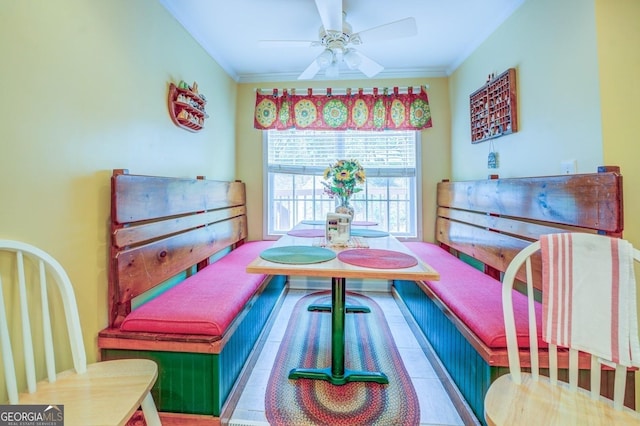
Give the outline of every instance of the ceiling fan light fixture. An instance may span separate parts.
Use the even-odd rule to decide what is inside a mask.
[[[344,60],[347,65],[350,69],[358,69],[362,62],[362,60],[360,56],[356,51],[352,49],[348,49],[344,56]]]
[[[331,65],[334,61],[334,57],[333,52],[329,49],[325,49],[316,59],[316,61],[318,65],[321,69],[325,69],[331,66]]]
[[[370,78],[380,73],[384,67],[359,51],[349,47],[376,41],[384,41],[396,38],[407,37],[417,34],[417,27],[415,18],[411,17],[384,24],[354,33],[351,25],[346,19],[347,15],[342,9],[344,0],[314,0],[320,16],[321,23],[317,41],[289,41],[290,44],[320,47],[324,49],[307,67],[297,79],[303,80],[312,79],[322,69],[327,78],[337,78],[342,62],[350,69],[359,71]]]
[[[334,62],[335,62],[339,63],[343,61],[344,49],[345,48],[341,46],[338,48],[331,49],[334,55]]]
[[[326,77],[331,78],[337,78],[339,75],[339,66],[338,62],[335,61],[326,69],[325,73]]]

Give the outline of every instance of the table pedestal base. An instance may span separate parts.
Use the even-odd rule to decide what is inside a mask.
[[[343,385],[350,382],[373,382],[383,384],[388,384],[389,380],[385,374],[380,372],[356,371],[345,369],[343,375],[339,376],[332,374],[331,367],[320,369],[314,369],[296,368],[291,370],[289,374],[289,379],[298,379],[302,378],[327,381],[334,385]]]
[[[345,305],[345,313],[370,313],[370,308],[366,306],[362,305]],[[307,309],[308,311],[317,312],[332,312],[332,308],[331,305],[325,304],[311,304]]]
[[[297,368],[290,370],[289,379],[296,379],[303,378],[327,381],[334,385],[343,385],[349,382],[375,382],[383,384],[389,384],[387,376],[379,372],[345,370],[345,312],[349,309],[345,306],[346,294],[346,288],[345,278],[336,277],[332,279],[332,301],[331,305],[318,304],[309,306],[308,310],[331,312],[331,366],[326,368]],[[370,312],[369,307],[357,305],[358,306],[350,306],[351,312]]]

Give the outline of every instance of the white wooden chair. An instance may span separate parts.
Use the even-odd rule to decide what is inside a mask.
[[[533,297],[529,296],[529,319],[530,373],[523,370],[517,344],[511,296],[515,275],[524,263],[526,265],[527,289],[528,295],[533,295],[531,255],[540,250],[542,244],[538,241],[523,249],[512,261],[504,274],[502,295],[507,341],[510,373],[498,378],[490,387],[485,398],[485,419],[488,425],[635,425],[640,424],[640,414],[623,405],[627,368],[607,360],[591,355],[590,372],[590,391],[578,387],[578,350],[569,347],[569,383],[558,381],[558,353],[564,351],[558,346],[549,344],[548,354],[549,360],[549,377],[542,376],[539,370],[540,361],[538,352],[537,331],[536,321],[530,319],[535,316]],[[615,369],[615,387],[613,400],[600,396],[601,372],[602,364]],[[640,260],[640,251],[633,249],[635,264]]]
[[[125,425],[138,408],[142,407],[147,425],[161,425],[160,420],[150,391],[157,378],[157,365],[151,360],[135,359],[100,362],[87,365],[86,356],[74,291],[68,276],[60,264],[46,252],[25,243],[0,239],[0,340],[8,400],[10,404],[26,404],[64,406],[64,424],[81,426],[96,425]],[[56,356],[66,356],[67,364],[72,357],[73,368],[59,373],[56,367]],[[52,322],[64,324],[63,317],[66,321],[66,334],[51,326]]]

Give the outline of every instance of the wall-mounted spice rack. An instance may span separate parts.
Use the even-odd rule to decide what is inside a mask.
[[[490,77],[486,84],[470,95],[471,143],[477,143],[516,132],[518,127],[517,112],[516,79],[516,73],[513,67],[494,78]]]
[[[170,82],[168,101],[169,114],[172,120],[177,126],[189,131],[197,132],[203,129],[205,120],[208,116],[205,109],[206,103],[206,99],[203,95],[198,93],[197,83],[194,82],[193,86],[189,86],[183,81],[177,86]]]

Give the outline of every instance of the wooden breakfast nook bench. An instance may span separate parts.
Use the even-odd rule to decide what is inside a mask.
[[[132,175],[125,170],[114,170],[111,180],[111,235],[109,277],[109,326],[98,334],[98,344],[102,359],[149,358],[158,364],[159,376],[152,393],[164,424],[219,424],[222,410],[273,309],[284,292],[286,277],[246,273],[247,264],[273,243],[268,241],[247,241],[246,193],[244,182]]]
[[[598,173],[524,178],[493,179],[438,183],[437,190],[436,244],[421,242],[405,242],[415,255],[429,264],[440,273],[440,281],[394,281],[394,287],[463,397],[480,421],[484,423],[484,397],[491,383],[509,370],[501,297],[501,277],[512,259],[520,250],[544,234],[563,232],[589,232],[621,237],[623,228],[622,178],[617,167],[600,167]],[[516,327],[519,341],[528,344],[528,330],[526,326],[526,296],[515,293]],[[628,371],[625,405],[635,407],[634,372]],[[580,386],[589,387],[589,377],[585,371],[580,377]],[[541,275],[540,256],[534,259],[535,274]],[[614,371],[604,371],[602,377],[604,383]],[[614,394],[610,386],[605,386],[607,394]],[[539,346],[547,347],[539,335]],[[538,281],[537,291],[542,291]]]

